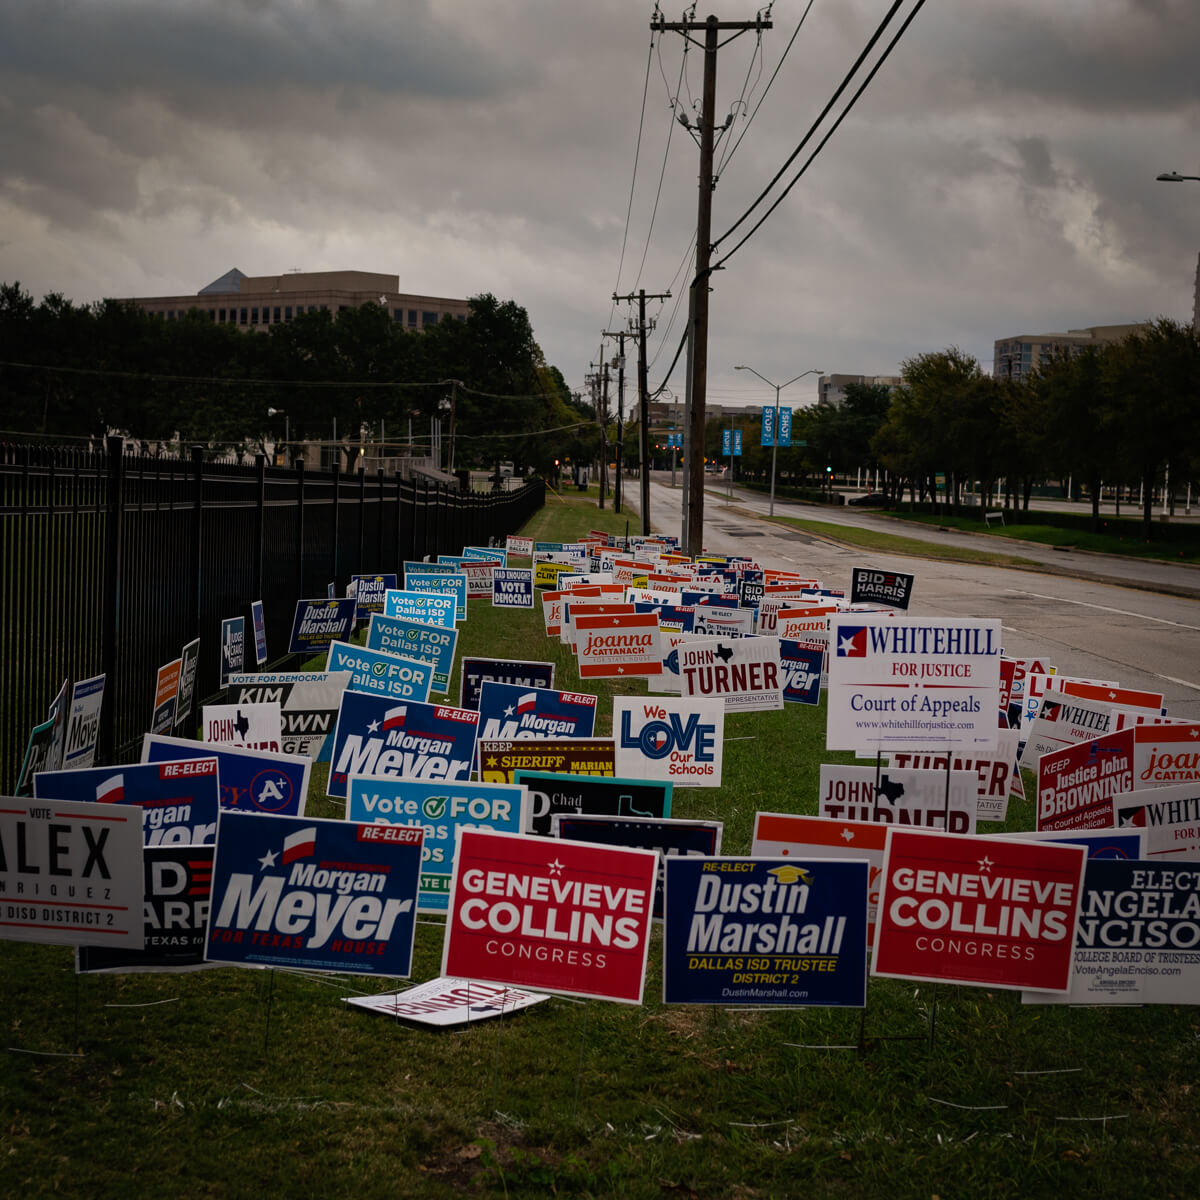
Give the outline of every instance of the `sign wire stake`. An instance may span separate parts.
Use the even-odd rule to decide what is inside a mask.
[[[584,1003],[584,1020],[581,1026],[579,1049],[572,1116],[573,1121],[578,1118],[579,1104],[581,1089],[584,1052],[590,1019],[592,1005],[590,1001]]]

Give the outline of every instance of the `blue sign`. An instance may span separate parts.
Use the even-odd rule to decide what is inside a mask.
[[[413,591],[453,596],[455,602],[455,620],[460,621],[467,619],[467,580],[465,575],[455,569],[450,573],[441,573],[434,571],[419,571],[406,572],[405,580],[406,588]]]
[[[142,808],[143,843],[148,846],[211,843],[215,838],[219,801],[217,760],[211,756],[203,759],[86,768],[36,773],[33,780],[35,799],[126,804]]]
[[[765,858],[675,858],[667,859],[663,953],[663,1003],[753,1006],[866,1006],[866,940],[869,861],[864,860]]]
[[[441,628],[428,623],[404,618],[394,618],[373,614],[370,619],[366,644],[368,648],[432,663],[434,668],[431,691],[445,693],[448,687],[458,635],[457,629]]]
[[[694,629],[695,615],[694,607],[664,603],[643,602],[635,601],[634,608],[636,613],[658,613],[660,630],[668,630],[675,632],[691,633]]]
[[[740,428],[733,431],[733,448],[732,450],[733,456],[742,456],[742,431]]]
[[[450,564],[442,564],[430,562],[424,562],[404,561],[403,570],[405,581],[405,588],[410,586],[407,581],[410,572],[431,572],[443,574],[454,574],[458,568]]]
[[[824,651],[819,648],[810,648],[794,640],[780,639],[780,662],[784,701],[818,706],[820,698],[820,688]]]
[[[553,663],[515,660],[502,660],[464,656],[461,663],[460,686],[460,707],[478,710],[480,690],[484,682],[489,681],[517,685],[521,687],[553,688],[555,668]]]
[[[761,436],[760,445],[765,446],[772,446],[774,442],[774,417],[775,411],[773,406],[763,406],[761,421]]]
[[[716,593],[686,590],[681,593],[681,604],[686,607],[705,606],[732,609],[739,609],[739,599],[737,593]]]
[[[455,623],[456,602],[454,596],[412,590],[390,589],[386,592],[383,614],[389,617],[403,617],[451,628]]]
[[[683,445],[683,433],[670,433],[668,436],[668,448],[675,448],[682,449]]]
[[[486,681],[481,685],[479,702],[480,738],[486,740],[507,740],[592,737],[597,706],[597,696],[490,681]]]
[[[222,689],[228,686],[228,679],[230,675],[243,672],[244,663],[244,630],[245,618],[240,616],[221,620],[220,662],[219,685]]]
[[[343,695],[335,732],[327,795],[345,799],[349,774],[380,775],[418,779],[445,780],[468,779],[472,768],[479,715],[469,710],[412,701],[397,702],[390,698],[347,691]]]
[[[251,605],[251,614],[255,644],[256,664],[261,665],[267,660],[267,645],[266,641],[264,607],[262,601],[253,601]]]
[[[301,756],[265,752],[201,742],[161,735],[148,734],[143,739],[142,762],[167,762],[186,759],[217,758],[221,809],[234,808],[256,813],[299,815],[304,813],[312,760]]]
[[[560,838],[598,844],[656,850],[660,855],[653,913],[654,920],[662,920],[664,911],[664,863],[667,858],[681,856],[711,857],[720,853],[723,825],[716,821],[635,819],[607,816],[563,815],[555,817],[555,833]]]
[[[779,412],[779,445],[785,447],[791,447],[791,437],[792,411],[790,407],[780,407]]]
[[[434,670],[432,663],[336,641],[330,648],[327,671],[350,671],[351,677],[350,688],[355,691],[401,699],[410,699],[422,702],[428,701]]]
[[[731,430],[727,429],[722,431],[722,443],[721,456],[742,456],[742,431],[738,429]]]
[[[533,572],[531,568],[507,568],[497,566],[493,573],[492,602],[494,608],[534,608]]]
[[[384,600],[387,590],[397,588],[397,576],[394,572],[380,574],[353,574],[351,578],[356,602],[356,620],[367,620],[372,612],[384,612]]]
[[[722,432],[721,457],[729,456],[731,452],[731,435],[732,431],[725,428]]]
[[[527,800],[524,788],[510,784],[406,780],[352,775],[348,783],[347,820],[363,822],[381,822],[424,829],[419,906],[422,911],[447,911],[459,828],[489,829],[515,834],[523,832]]]
[[[422,841],[422,830],[389,825],[223,813],[219,822],[205,958],[210,962],[341,971],[362,975],[407,977],[411,970]]]
[[[462,554],[463,558],[468,561],[480,561],[484,562],[491,561],[502,567],[507,564],[507,551],[500,547],[480,547],[464,546]]]
[[[289,653],[311,655],[325,652],[333,641],[345,641],[350,638],[355,620],[356,602],[354,597],[322,600],[301,600],[297,602],[289,643]]]

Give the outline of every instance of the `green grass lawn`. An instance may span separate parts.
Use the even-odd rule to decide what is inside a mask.
[[[1200,1168],[1196,1081],[1200,1014],[1188,1007],[1080,1009],[1024,1006],[1015,992],[872,980],[864,1015],[836,1010],[765,1012],[662,1006],[658,933],[651,950],[644,1006],[553,999],[517,1016],[461,1030],[428,1032],[344,1007],[341,996],[393,989],[379,980],[223,969],[189,975],[74,976],[69,950],[0,942],[7,1049],[0,1081],[0,1190],[4,1195],[139,1196],[344,1195],[358,1197],[544,1196],[717,1197],[1030,1197],[1066,1195],[1193,1197]],[[724,820],[726,853],[747,854],[755,810],[815,812],[820,762],[851,760],[824,751],[824,710],[789,705],[784,711],[728,717],[722,788],[677,790],[673,814]],[[542,634],[541,613],[498,612],[473,601],[459,641],[466,654],[552,659],[561,687],[600,692],[600,732],[608,732],[614,687],[580,684],[568,651]],[[590,528],[624,530],[624,518],[568,495],[547,505],[522,532],[546,540],[568,539]],[[431,917],[418,924],[413,981],[439,974],[442,924]],[[315,770],[309,814],[341,817],[343,806],[322,796],[327,767]],[[1032,828],[1031,804],[1012,803],[1007,828]],[[640,694],[646,685],[629,681],[618,690]]]

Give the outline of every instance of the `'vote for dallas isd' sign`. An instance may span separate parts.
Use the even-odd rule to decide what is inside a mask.
[[[999,620],[907,618],[880,614],[850,613],[830,617],[827,749],[869,751],[990,749],[996,746],[1001,631]]]

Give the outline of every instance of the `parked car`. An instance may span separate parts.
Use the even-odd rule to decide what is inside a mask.
[[[847,505],[856,506],[884,507],[887,503],[887,498],[883,492],[868,492],[868,493],[855,497],[846,501]]]

